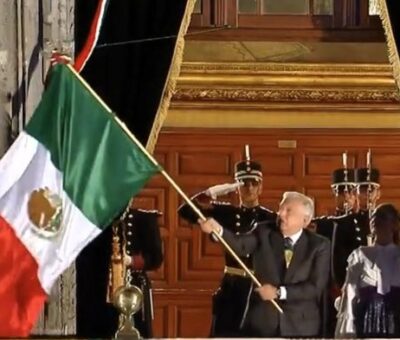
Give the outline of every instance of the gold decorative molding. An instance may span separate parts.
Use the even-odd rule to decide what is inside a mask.
[[[226,101],[233,102],[310,102],[336,103],[375,103],[379,102],[392,103],[398,103],[400,99],[398,92],[394,90],[384,89],[345,89],[341,88],[335,89],[302,89],[280,88],[240,89],[232,88],[228,89],[206,88],[179,88],[174,95],[174,100],[187,102],[194,101],[215,101],[222,102]]]
[[[214,62],[183,62],[181,70],[181,75],[193,73],[238,73],[238,72],[247,74],[262,73],[268,74],[275,73],[285,73],[291,75],[294,73],[316,74],[352,75],[385,75],[391,77],[392,73],[391,66],[388,64],[346,64],[324,63],[276,63],[254,62],[238,62],[234,63]]]
[[[400,128],[400,98],[389,64],[322,64],[250,63],[191,63],[183,64],[181,73],[165,124],[166,127],[249,128],[376,128]]]
[[[179,105],[179,102],[224,102],[288,102],[355,103],[398,103],[400,99],[391,71],[390,65],[380,64],[312,64],[260,63],[184,63],[176,91],[173,98],[173,106]]]

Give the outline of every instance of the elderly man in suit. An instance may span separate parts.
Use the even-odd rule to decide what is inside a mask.
[[[285,192],[283,196],[278,213],[277,228],[267,223],[258,227],[255,234],[245,235],[236,235],[212,219],[200,223],[202,230],[207,233],[215,232],[222,236],[239,255],[253,253],[253,266],[256,275],[262,284],[249,295],[247,313],[243,321],[243,327],[248,335],[258,337],[318,337],[321,333],[321,297],[328,284],[330,257],[330,247],[329,240],[304,228],[310,223],[314,213],[314,204],[310,198],[298,192]],[[274,306],[268,301],[277,300],[285,313],[280,314]]]

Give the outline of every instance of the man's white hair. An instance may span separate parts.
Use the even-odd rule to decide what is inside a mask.
[[[288,202],[295,201],[299,202],[304,206],[307,217],[311,220],[314,216],[314,201],[309,197],[299,192],[291,191],[286,191],[288,192],[284,192],[281,203],[281,205]]]

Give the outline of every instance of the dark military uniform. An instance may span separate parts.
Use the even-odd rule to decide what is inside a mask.
[[[360,244],[357,245],[358,238],[362,238],[358,234],[361,230],[359,219],[362,219],[363,214],[360,215],[351,213],[347,215],[337,207],[337,216],[325,216],[315,218],[312,223],[316,226],[315,228],[317,233],[328,238],[331,242],[331,277],[334,283],[340,287],[344,281],[343,272],[346,272],[347,257],[354,248],[352,248],[347,256],[343,259],[348,250],[354,246],[358,247]],[[335,195],[341,195],[346,190],[351,191],[356,185],[356,173],[355,169],[340,168],[333,171],[332,176],[332,189]],[[342,265],[344,262],[344,268]]]
[[[334,336],[336,321],[336,310],[334,307],[334,300],[339,294],[339,286],[337,282],[337,276],[341,277],[346,270],[346,263],[343,267],[342,259],[343,253],[348,247],[341,247],[342,242],[349,243],[348,241],[344,241],[343,237],[347,235],[345,228],[352,219],[347,219],[345,208],[345,204],[341,207],[336,207],[336,215],[319,217],[313,219],[312,223],[317,233],[327,238],[331,241],[331,245],[330,284],[329,282],[330,289],[324,292],[323,304],[322,309],[323,313],[322,317],[323,323],[322,335],[329,338]],[[331,188],[335,196],[344,195],[346,190],[349,192],[355,188],[355,169],[341,168],[333,171]],[[346,261],[347,257],[343,259]],[[337,239],[339,235],[339,241]]]
[[[332,281],[336,290],[336,295],[340,295],[338,290],[343,286],[346,277],[347,263],[348,257],[353,250],[361,246],[368,245],[370,232],[369,219],[369,213],[368,206],[365,206],[357,212],[350,212],[349,214],[341,216],[334,216],[318,218],[314,220],[316,227],[316,232],[327,237],[331,240],[331,273]],[[379,173],[378,169],[370,168],[361,168],[354,171],[354,182],[357,188],[359,197],[360,197],[360,187],[372,189],[372,191],[379,187]],[[337,179],[341,179],[341,184],[346,182],[343,178],[343,169],[337,169]],[[352,174],[348,177],[348,182],[352,181]],[[340,176],[340,170],[342,170],[342,174]],[[371,205],[370,209],[374,209]]]
[[[118,312],[114,306],[106,302],[107,288],[109,280],[109,269],[111,254],[112,227],[109,227],[84,249],[78,258],[77,265],[77,336],[87,338],[110,338],[114,336],[118,326]],[[130,209],[121,222],[123,228],[119,228],[119,233],[123,230],[126,237],[126,250],[133,259],[131,283],[142,289],[144,296],[142,309],[135,314],[135,326],[143,337],[152,337],[152,314],[151,285],[145,271],[157,269],[161,265],[163,258],[160,233],[157,220],[160,213],[153,211],[147,211],[136,209]]]
[[[347,261],[348,257],[352,251],[360,246],[365,246],[369,244],[368,238],[371,233],[369,222],[369,214],[374,208],[374,206],[364,206],[356,213],[352,213],[346,216],[342,216],[337,218],[333,218],[334,225],[332,241],[333,274],[334,282],[341,288],[343,284],[346,276]],[[360,188],[370,189],[369,193],[371,193],[377,188],[379,188],[379,170],[374,168],[358,168],[355,173],[355,177],[358,193],[360,196]]]
[[[322,217],[314,220],[317,225],[316,232],[330,239],[331,241],[331,274],[333,281],[338,288],[342,287],[346,276],[347,260],[348,257],[352,251],[360,246],[368,244],[367,237],[370,233],[368,211],[360,211],[357,213],[351,213],[347,215]]]
[[[316,226],[316,232],[330,239],[331,241],[331,278],[334,285],[335,295],[339,295],[339,289],[343,286],[346,276],[347,264],[347,260],[351,252],[361,246],[369,245],[368,238],[370,234],[369,217],[369,211],[365,207],[357,212],[351,212],[346,215],[338,216],[327,216],[314,219],[313,222]],[[338,169],[334,171],[332,187],[336,185],[338,191],[343,190],[345,184],[355,185],[356,187],[372,185],[374,187],[379,186],[379,171],[376,169],[361,168],[355,170],[347,169],[347,178],[345,178],[344,169]],[[331,326],[328,336],[333,336]],[[333,301],[330,302],[332,309]],[[335,310],[331,316],[336,314]]]
[[[162,245],[160,231],[158,223],[158,217],[162,214],[155,210],[149,211],[138,209],[130,209],[123,220],[125,234],[126,236],[126,254],[132,257],[131,272],[132,279],[131,284],[140,288],[143,293],[143,304],[141,309],[134,315],[135,322],[135,326],[144,338],[153,338],[152,326],[153,314],[153,304],[151,283],[145,271],[156,270],[161,266],[163,259]]]
[[[220,286],[213,296],[213,318],[211,328],[211,337],[231,337],[246,336],[241,332],[241,328],[247,302],[250,296],[252,281],[229,253],[225,252],[225,268],[223,277]],[[192,198],[192,199],[206,217],[212,217],[225,228],[237,234],[241,234],[252,233],[257,227],[257,223],[263,221],[276,221],[277,214],[261,206],[257,206],[252,208],[238,207],[226,202],[212,201],[203,205],[198,199],[206,193],[201,193]],[[261,167],[259,163],[248,160],[240,162],[235,165],[235,178],[237,181],[246,180],[253,180],[260,181],[262,178]],[[179,215],[186,220],[193,224],[197,223],[198,217],[190,207],[185,204],[179,208]],[[252,270],[252,257],[249,255],[241,258],[248,268]]]

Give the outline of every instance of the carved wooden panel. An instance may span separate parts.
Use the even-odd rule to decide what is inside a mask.
[[[365,167],[367,149],[372,148],[372,164],[380,169],[382,190],[381,202],[386,201],[392,202],[400,206],[400,132],[396,130],[358,130],[354,131],[342,130],[276,130],[254,129],[235,130],[201,129],[182,130],[176,129],[161,133],[155,153],[157,159],[186,194],[192,195],[214,185],[233,181],[234,164],[242,158],[244,144],[250,144],[252,157],[262,163],[264,175],[263,190],[260,203],[276,211],[284,191],[295,190],[306,193],[315,200],[317,215],[334,214],[334,200],[330,186],[332,170],[342,167],[342,152],[348,151],[348,167]],[[163,216],[160,220],[164,251],[164,263],[160,269],[151,274],[155,295],[155,318],[154,323],[155,337],[206,337],[209,333],[211,317],[211,294],[218,286],[222,275],[223,261],[221,245],[213,242],[199,230],[198,226],[193,226],[179,218],[176,210],[183,200],[161,175],[153,178],[135,201],[144,208],[163,210]],[[238,197],[234,192],[222,199],[238,204]]]
[[[327,178],[331,178],[332,169],[335,169],[343,167],[341,154],[338,154],[338,150],[306,150],[304,157],[304,176],[318,176]],[[351,153],[348,153],[347,158],[347,164],[349,168],[355,167],[356,161],[355,155]]]
[[[183,240],[179,241],[178,256],[179,261],[178,280],[181,281],[193,281],[194,285],[204,286],[207,281],[211,283],[211,287],[213,286],[213,282],[220,277],[220,271],[223,267],[222,252],[216,248],[219,245],[214,244],[215,253],[210,255],[206,254],[207,248],[213,248],[205,245],[211,243],[207,235],[200,234],[200,230],[196,230],[193,234],[192,240]]]
[[[394,203],[399,209],[400,205],[400,187],[390,188],[385,187],[385,188],[381,190],[381,195],[380,202],[387,202]]]
[[[386,187],[392,188],[400,185],[400,177],[399,173],[400,165],[400,151],[396,148],[397,149],[386,150],[382,150],[376,151],[372,153],[372,165],[377,168],[381,170],[381,177],[382,185]]]
[[[174,338],[179,337],[183,338],[202,337],[208,337],[210,329],[211,319],[211,301],[213,290],[194,290],[178,291],[172,290],[157,293],[154,300],[155,304],[154,333],[154,337],[165,337]]]
[[[167,304],[163,304],[160,302],[156,300],[156,303],[154,309],[153,331],[155,332],[154,336],[159,337],[166,337],[166,334],[168,334],[168,306]]]
[[[181,175],[222,175],[229,175],[231,172],[231,158],[229,154],[223,153],[216,153],[209,150],[204,150],[199,152],[191,151],[188,153],[183,153],[179,154],[178,159],[178,174]]]
[[[154,155],[155,158],[160,165],[165,168],[167,165],[167,160],[168,154],[166,152],[162,152],[159,150],[155,150]]]
[[[159,222],[161,227],[166,227],[166,223],[169,219],[169,212],[166,208],[167,193],[170,188],[160,187],[146,187],[141,191],[140,195],[135,197],[133,203],[136,208],[140,208],[148,210],[154,210],[154,209],[158,210],[163,214],[159,218]]]
[[[326,215],[335,215],[334,199],[332,195],[332,192],[330,188],[309,188],[303,192],[314,199],[316,214],[317,216]]]
[[[286,152],[282,151],[278,153],[274,150],[261,152],[257,149],[252,151],[252,158],[259,160],[262,166],[264,175],[267,176],[276,176],[280,177],[285,176],[293,176],[295,170],[294,167],[294,152]]]
[[[210,305],[204,305],[204,303],[199,305],[194,304],[189,301],[188,305],[182,306],[177,307],[177,336],[186,338],[201,337],[208,337],[210,331],[211,317],[209,310]]]

